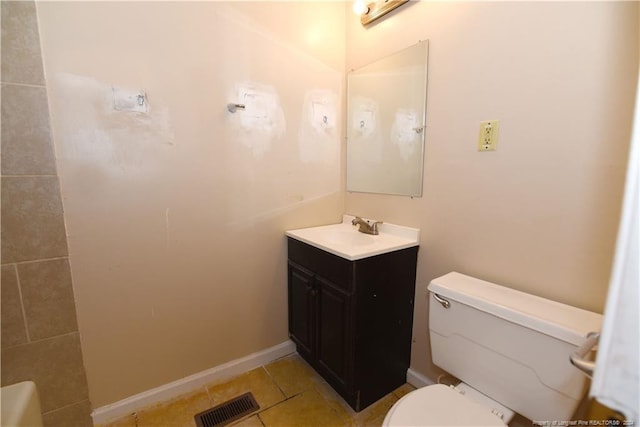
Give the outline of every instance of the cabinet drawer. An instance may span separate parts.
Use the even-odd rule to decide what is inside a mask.
[[[292,261],[309,270],[315,272],[321,272],[322,277],[327,279],[342,289],[349,293],[353,293],[353,270],[354,272],[353,262],[339,257],[292,238],[288,237],[288,258]]]

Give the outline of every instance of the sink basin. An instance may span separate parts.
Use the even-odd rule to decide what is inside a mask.
[[[385,223],[379,224],[379,235],[370,235],[359,232],[351,222],[355,217],[344,214],[342,223],[286,231],[286,235],[290,237],[349,260],[356,260],[386,253],[419,245],[419,229]]]
[[[376,244],[377,236],[361,233],[354,229],[342,229],[345,227],[334,227],[330,226],[323,232],[326,233],[322,237],[329,243],[337,245],[364,246]]]

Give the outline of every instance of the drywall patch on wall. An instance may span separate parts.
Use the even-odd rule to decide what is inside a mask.
[[[66,138],[59,138],[57,142],[66,146],[62,153],[83,163],[102,170],[116,170],[129,173],[141,173],[147,163],[145,159],[161,147],[174,147],[175,137],[170,123],[168,109],[159,106],[151,107],[144,92],[138,89],[129,89],[119,88],[90,77],[67,73],[59,73],[54,80],[53,90],[62,108],[57,111],[60,132]],[[132,93],[136,95],[129,106],[125,101],[126,95]],[[143,105],[139,105],[137,96],[141,92],[144,97]],[[137,105],[139,111],[135,111]]]
[[[118,111],[124,111],[146,113],[148,112],[148,103],[146,93],[141,89],[133,89],[117,87],[112,87],[112,92],[114,109]]]
[[[262,158],[274,142],[282,137],[286,130],[286,123],[284,113],[281,106],[277,92],[272,86],[256,83],[244,83],[236,85],[231,103],[238,104],[244,106],[229,116],[238,141],[248,148],[255,158]]]
[[[418,113],[412,109],[398,109],[395,115],[395,118],[391,128],[390,140],[398,148],[400,156],[406,164],[421,144],[420,134],[421,130],[418,120]]]
[[[348,142],[351,146],[350,155],[356,155],[361,157],[372,163],[380,163],[382,159],[383,144],[384,142],[381,129],[379,107],[377,102],[371,98],[360,96],[354,96],[350,107],[351,117],[349,125],[352,129],[353,140]]]
[[[249,228],[289,211],[308,201],[339,193],[341,180],[340,137],[342,124],[337,118],[333,123],[329,112],[320,110],[333,108],[332,103],[341,106],[343,77],[342,72],[331,67],[292,44],[290,39],[284,39],[262,27],[259,20],[255,25],[242,19],[243,14],[225,13],[244,10],[233,8],[216,9],[216,33],[233,35],[232,41],[218,40],[215,60],[210,63],[219,78],[217,83],[226,89],[223,97],[213,105],[221,111],[223,120],[216,122],[210,137],[211,146],[224,160],[217,170],[226,187],[218,210],[228,226],[235,230]],[[242,86],[277,94],[278,114],[283,114],[282,128],[259,127],[269,122],[265,116],[249,118],[247,113],[261,112],[247,105],[233,113],[227,111],[227,104],[245,104]],[[315,122],[315,129],[311,123],[313,111],[320,120],[327,116],[326,121]],[[336,147],[336,155],[332,162],[332,146]],[[282,73],[282,64],[287,64],[287,73]],[[333,131],[338,139],[331,140]],[[329,93],[338,94],[335,99]]]
[[[338,106],[338,95],[330,90],[311,90],[306,93],[302,113],[302,119],[299,129],[298,145],[300,160],[305,163],[314,163],[333,164],[338,162],[340,140],[336,125],[340,112]]]

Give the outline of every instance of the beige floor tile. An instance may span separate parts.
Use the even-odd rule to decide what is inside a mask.
[[[360,426],[381,426],[387,413],[393,405],[398,399],[392,392],[365,409],[359,413],[354,417],[355,425]]]
[[[198,413],[208,409],[213,406],[205,390],[194,394],[187,395],[160,405],[138,412],[138,427],[156,427],[160,426],[173,427],[192,427],[195,425],[194,416]]]
[[[324,398],[328,405],[335,411],[350,419],[354,419],[357,414],[341,396],[327,383],[323,381],[318,381],[315,386],[315,390],[319,392]]]
[[[283,401],[285,397],[276,384],[262,367],[260,367],[223,382],[207,386],[214,407],[230,399],[251,391],[261,410],[268,408],[279,402]]]
[[[258,412],[236,422],[232,427],[368,427],[381,426],[386,414],[397,400],[415,388],[407,383],[359,413],[355,412],[325,381],[298,356],[294,355],[277,361],[263,368],[255,369],[228,380],[207,386],[208,393],[202,392],[184,397],[138,412],[138,424],[131,415],[102,427],[120,427],[195,426],[194,415],[249,391],[253,393],[261,408]],[[293,396],[287,399],[284,394]]]
[[[240,421],[234,424],[230,424],[234,427],[263,427],[263,425],[261,421],[258,416],[259,415],[254,415],[250,417]]]
[[[304,391],[310,390],[314,388],[318,381],[322,381],[320,377],[298,354],[280,359],[264,367],[287,397],[292,397]]]
[[[405,384],[394,390],[393,393],[396,397],[400,398],[413,391],[417,389],[412,385],[408,383],[405,383]]]
[[[319,427],[348,426],[352,425],[351,420],[343,414],[334,410],[331,406],[329,406],[323,396],[317,390],[310,390],[289,399],[265,411],[260,413],[260,417],[266,427]]]

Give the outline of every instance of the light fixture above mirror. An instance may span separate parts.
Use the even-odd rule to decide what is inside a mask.
[[[353,6],[353,10],[360,18],[362,25],[367,25],[380,18],[400,6],[408,2],[410,0],[380,0],[368,3],[367,0],[355,0]]]

